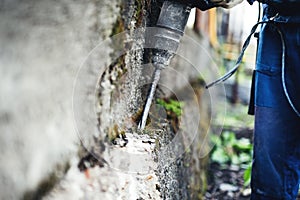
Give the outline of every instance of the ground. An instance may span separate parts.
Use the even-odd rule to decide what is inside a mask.
[[[221,200],[219,199],[226,200],[246,200],[250,199],[251,190],[249,186],[245,187],[244,184],[244,177],[243,179],[245,169],[238,166],[227,164],[223,164],[221,165],[215,162],[210,161],[208,172],[208,185],[207,190],[205,196],[205,200]],[[245,129],[241,129],[237,132],[237,137],[252,138],[252,134],[253,130],[247,128]],[[236,131],[238,130],[233,130]]]
[[[230,200],[234,199],[239,200],[246,200],[250,199],[250,194],[251,190],[248,187],[244,188],[243,183],[243,178],[244,170],[243,170],[239,168],[229,167],[231,166],[222,167],[219,165],[215,163],[211,163],[209,169],[208,174],[209,172],[209,180],[208,189],[205,195],[205,199],[208,200]]]

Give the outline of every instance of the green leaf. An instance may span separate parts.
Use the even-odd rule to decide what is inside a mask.
[[[246,187],[250,184],[251,180],[251,173],[252,167],[251,162],[248,167],[244,172],[243,178],[244,180],[244,187]]]
[[[232,132],[225,132],[222,134],[223,142],[224,146],[231,146],[236,143],[236,137],[234,133]]]
[[[157,104],[158,104],[164,107],[166,110],[171,111],[177,115],[175,116],[181,116],[182,112],[182,108],[184,105],[184,103],[179,101],[172,100],[172,99],[168,101],[168,102],[162,99],[158,99],[156,100]]]
[[[233,155],[232,155],[231,159],[231,163],[235,165],[239,165],[240,163],[239,157],[235,154]]]
[[[239,157],[240,163],[245,163],[250,162],[252,158],[250,154],[246,153],[240,153]]]
[[[214,135],[216,134],[211,134],[211,137],[210,138],[212,143],[218,147],[222,146],[222,142],[220,136]]]
[[[229,157],[224,150],[225,149],[219,148],[215,148],[217,149],[213,152],[211,157],[212,161],[216,162],[220,164],[222,164],[227,163],[230,159]]]
[[[252,150],[253,146],[250,142],[250,140],[246,138],[242,138],[238,140],[237,140],[234,145],[234,148],[237,150],[243,151],[247,151]]]

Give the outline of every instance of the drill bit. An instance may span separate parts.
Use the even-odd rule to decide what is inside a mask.
[[[152,77],[152,83],[146,102],[141,120],[138,127],[142,131],[145,127],[146,123],[149,112],[158,82],[159,82],[161,70],[168,66],[172,57],[173,57],[179,45],[180,39],[183,35],[184,31],[189,15],[191,9],[190,5],[179,2],[166,0],[163,4],[159,17],[156,24],[157,28],[151,31],[151,37],[149,37],[149,43],[154,49],[153,53],[152,62],[155,67],[154,73]]]
[[[155,92],[157,86],[160,78],[161,69],[160,67],[156,67],[152,77],[152,82],[151,86],[147,99],[144,109],[142,117],[140,122],[138,126],[139,129],[142,130],[144,129],[147,121],[147,119],[152,102]]]

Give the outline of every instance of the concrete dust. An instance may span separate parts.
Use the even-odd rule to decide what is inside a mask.
[[[98,167],[90,168],[84,172],[80,172],[77,166],[78,160],[73,160],[72,165],[65,177],[45,199],[49,200],[56,199],[70,199],[74,200],[79,199],[101,199],[161,199],[159,189],[159,179],[155,172],[157,169],[157,163],[153,160],[155,144],[152,142],[156,139],[148,137],[150,135],[143,135],[135,133],[126,133],[128,141],[127,145],[123,147],[116,145],[107,146],[106,150],[103,153],[103,158],[109,163],[103,167]],[[122,169],[116,167],[121,165]]]

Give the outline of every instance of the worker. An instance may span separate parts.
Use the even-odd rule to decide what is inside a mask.
[[[300,0],[259,0],[263,5],[263,17],[259,36],[256,65],[253,81],[253,112],[255,116],[254,139],[254,152],[252,168],[251,185],[252,191],[251,196],[251,200],[293,200],[297,198],[300,178]],[[238,0],[226,0],[222,1],[214,0],[191,0],[192,4],[201,9],[201,2],[215,3],[223,7],[231,7],[241,2]],[[256,0],[247,0],[251,5]]]
[[[300,1],[297,0],[291,3],[287,0],[280,3],[281,0],[267,0],[263,7],[264,14],[262,20],[271,22],[263,24],[259,36],[256,66],[254,77],[254,113],[255,117],[254,138],[254,154],[252,167],[251,186],[252,189],[251,200],[295,200],[298,194],[300,175],[300,86]],[[250,5],[254,2],[250,0]]]

